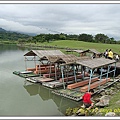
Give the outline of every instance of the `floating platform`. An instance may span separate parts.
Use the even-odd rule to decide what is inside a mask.
[[[34,73],[31,71],[14,71],[13,74],[17,75],[24,78],[32,77],[39,76],[39,75]]]
[[[26,78],[26,80],[32,82],[36,83],[37,82],[41,83],[46,82],[54,81],[54,79],[50,78],[37,77],[28,77],[30,78]]]
[[[54,93],[54,94],[62,96],[76,101],[80,101],[81,100],[84,93],[78,91],[66,89],[62,89],[58,90],[53,90],[52,93]]]
[[[58,80],[54,81],[48,82],[43,82],[42,85],[50,88],[54,88],[58,87],[63,86],[63,83]]]
[[[78,101],[82,100],[82,95],[83,97],[84,92],[80,92],[80,87],[76,89],[62,89],[54,90],[51,92],[57,95],[65,97],[69,99],[71,99],[75,101]],[[95,91],[94,94],[99,93],[104,89],[105,89],[110,86],[119,81],[120,81],[120,78],[117,78],[113,81],[111,80],[104,84],[104,85],[98,86],[93,90]]]

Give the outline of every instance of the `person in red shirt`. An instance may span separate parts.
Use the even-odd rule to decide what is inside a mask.
[[[91,100],[91,96],[94,92],[93,88],[92,90],[91,88],[88,93],[87,91],[82,97],[84,106],[86,106],[84,107],[88,109],[88,110],[92,108],[94,104]]]

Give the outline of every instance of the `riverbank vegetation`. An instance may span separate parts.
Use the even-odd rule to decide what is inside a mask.
[[[120,42],[120,41],[116,41],[113,37],[108,37],[107,35],[99,33],[99,34],[94,35],[94,36],[90,34],[82,33],[78,35],[75,34],[71,35],[66,34],[62,33],[58,34],[40,34],[33,37],[32,36],[32,41],[37,42],[50,42],[56,40],[71,40],[80,41],[89,42],[98,43],[113,44],[119,44]]]

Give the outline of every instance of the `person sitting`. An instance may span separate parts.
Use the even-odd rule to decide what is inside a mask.
[[[110,49],[108,53],[108,59],[111,59],[112,61],[113,57],[113,53],[111,49]]]
[[[115,59],[117,63],[119,60],[119,56],[117,54]]]
[[[106,49],[106,51],[104,53],[105,58],[108,58],[108,49]]]
[[[93,53],[92,58],[93,59],[97,56],[95,55],[97,54]]]
[[[87,91],[82,97],[83,101],[83,104],[85,107],[86,108],[89,110],[94,106],[94,104],[91,100],[91,96],[94,92],[93,88],[92,90],[91,88],[88,93]]]

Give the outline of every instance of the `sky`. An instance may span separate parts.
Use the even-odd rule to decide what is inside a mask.
[[[116,40],[120,40],[120,4],[108,4],[110,3],[104,4],[99,4],[95,3],[93,4],[87,3],[83,4],[81,3],[75,4],[77,3],[67,4],[64,3],[60,4],[55,3],[47,4],[40,4],[42,3],[34,4],[8,4],[4,4],[0,3],[0,27],[6,30],[13,31],[31,33],[37,34],[46,33],[50,33],[54,34],[58,33],[73,34],[80,34],[84,33],[93,35],[93,36],[100,33],[104,34],[111,38],[112,37]]]

